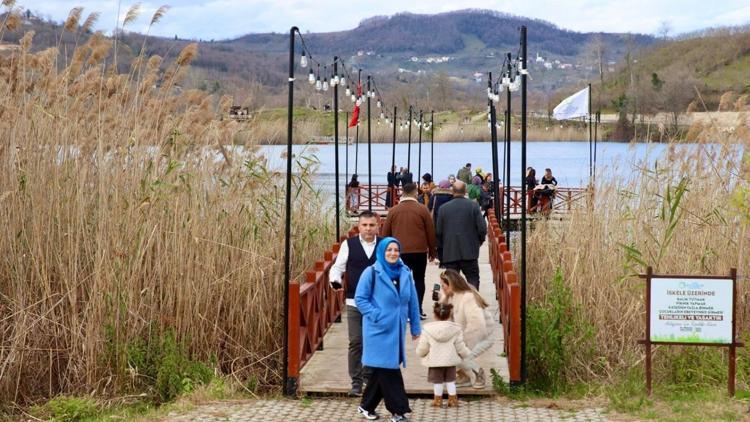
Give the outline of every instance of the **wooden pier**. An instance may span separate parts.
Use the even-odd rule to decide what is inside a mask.
[[[334,323],[329,329],[322,342],[323,348],[315,352],[307,364],[302,368],[299,383],[299,390],[308,393],[347,393],[352,386],[347,370],[348,338],[345,310],[340,323]],[[503,330],[499,322],[500,318],[489,258],[488,242],[485,242],[480,251],[480,292],[489,304],[497,325],[493,330],[494,345],[476,360],[485,369],[486,381],[484,388],[476,389],[469,387],[459,389],[459,394],[494,395],[490,370],[494,368],[506,383],[509,379],[508,364],[504,351]],[[407,367],[402,370],[407,393],[412,395],[433,394],[433,385],[427,381],[427,368],[422,366],[415,352],[417,342],[407,335],[406,345],[407,355]],[[428,263],[425,282],[426,289],[423,307],[428,316],[428,322],[433,319],[431,313],[432,306],[431,289],[434,283],[439,283],[439,275],[442,270],[434,263]]]
[[[348,356],[348,341],[343,290],[334,290],[329,284],[329,272],[338,254],[340,243],[334,243],[301,279],[292,280],[289,287],[288,340],[287,364],[288,368],[287,391],[301,391],[311,393],[343,393],[349,391],[350,383],[347,366]],[[487,384],[481,389],[466,388],[459,390],[461,394],[488,395],[493,394],[491,370],[495,370],[504,383],[516,384],[521,381],[520,336],[520,285],[506,240],[494,215],[491,211],[488,215],[488,233],[486,241],[480,250],[480,292],[490,305],[490,309],[495,316],[496,325],[493,330],[494,342],[492,348],[479,357],[478,361],[485,370]],[[407,367],[403,370],[407,392],[411,394],[431,394],[432,387],[426,380],[427,370],[421,364],[414,351],[417,344],[409,338],[407,342]],[[431,309],[431,291],[433,284],[439,280],[440,269],[433,263],[428,263],[426,275],[425,310]],[[354,226],[340,241],[357,234],[357,230]]]

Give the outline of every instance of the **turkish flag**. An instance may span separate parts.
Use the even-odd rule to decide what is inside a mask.
[[[361,83],[358,83],[356,100],[351,119],[347,127],[353,127],[357,125],[360,111],[360,107],[359,103],[361,98],[362,92],[362,88]]]

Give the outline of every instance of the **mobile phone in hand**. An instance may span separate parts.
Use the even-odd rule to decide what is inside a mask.
[[[343,287],[341,283],[342,282],[336,281],[332,281],[331,284],[333,289],[336,290],[341,290]]]

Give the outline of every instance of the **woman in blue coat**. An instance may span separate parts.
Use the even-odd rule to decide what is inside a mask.
[[[363,316],[363,347],[362,364],[372,369],[369,377],[358,412],[368,419],[377,419],[376,408],[384,398],[386,409],[393,414],[392,421],[406,421],[405,414],[411,412],[400,369],[401,364],[406,365],[405,340],[407,319],[410,323],[412,339],[416,340],[421,332],[418,297],[411,271],[399,258],[401,245],[394,237],[385,237],[376,248],[376,263],[364,270],[358,283],[355,295],[356,306]]]

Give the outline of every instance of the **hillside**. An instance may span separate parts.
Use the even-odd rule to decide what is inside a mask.
[[[475,107],[481,100],[485,82],[477,80],[475,73],[486,79],[486,71],[498,71],[505,52],[517,53],[519,48],[518,29],[522,24],[529,27],[530,72],[533,78],[531,104],[543,107],[550,93],[571,84],[579,83],[594,75],[598,68],[598,58],[594,52],[596,47],[603,51],[603,62],[617,62],[625,53],[627,45],[639,47],[653,44],[654,38],[644,35],[601,33],[581,33],[562,29],[548,22],[484,10],[465,10],[433,15],[402,13],[388,17],[380,16],[367,19],[351,30],[326,33],[308,33],[304,35],[306,43],[315,54],[322,57],[342,56],[348,62],[372,71],[384,93],[394,93],[386,101],[391,104],[415,103],[426,109],[441,109],[470,106]],[[199,53],[193,64],[186,87],[197,87],[219,94],[228,94],[251,107],[280,106],[285,104],[288,34],[250,34],[233,40],[213,41],[199,41]],[[91,34],[64,33],[60,25],[29,16],[21,30],[5,34],[4,41],[16,43],[27,29],[36,31],[33,46],[38,50],[58,45],[63,53],[71,54],[76,44],[83,44]],[[146,54],[163,56],[168,63],[186,45],[194,40],[147,37]],[[117,63],[120,71],[126,71],[144,42],[144,35],[126,32],[120,38]],[[318,107],[328,101],[313,91],[303,100],[305,105]]]
[[[709,110],[718,110],[720,105],[722,111],[742,111],[750,101],[750,27],[709,30],[672,40],[664,41],[634,52],[630,60],[626,58],[618,64],[616,73],[610,80],[605,81],[603,105],[606,109],[624,98],[629,105],[628,110],[646,113],[658,111],[671,111],[665,105],[669,104],[684,111],[688,106],[695,111],[704,111],[704,106]],[[640,105],[635,102],[639,97],[644,99]],[[695,91],[700,91],[700,99]]]

